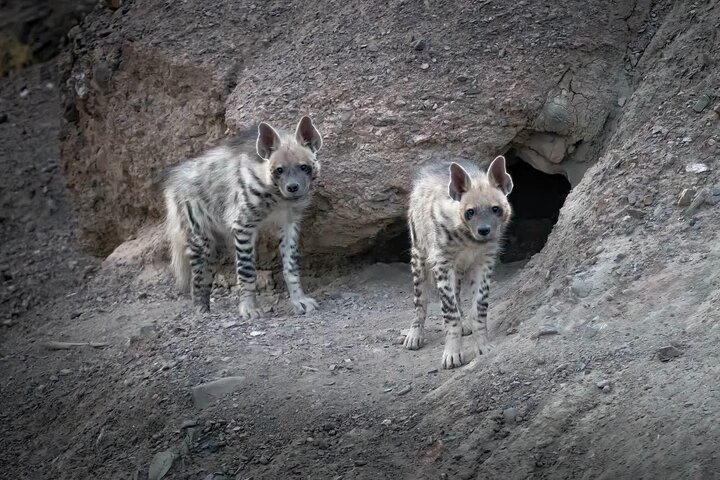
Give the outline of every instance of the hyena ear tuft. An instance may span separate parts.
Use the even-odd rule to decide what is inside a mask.
[[[296,140],[302,145],[310,149],[315,154],[322,146],[322,138],[318,130],[317,130],[309,116],[303,116],[299,122],[296,129]]]
[[[272,152],[278,149],[281,141],[277,132],[268,124],[264,122],[261,122],[258,127],[258,136],[256,145],[257,153],[262,159],[267,159],[271,156]]]
[[[513,188],[513,182],[510,175],[507,173],[506,166],[506,160],[504,156],[498,156],[493,160],[488,169],[487,174],[490,184],[501,190],[506,196],[510,194]]]
[[[452,163],[450,166],[450,180],[448,190],[449,196],[454,200],[459,201],[464,193],[468,191],[471,187],[471,179],[463,167],[456,163]]]

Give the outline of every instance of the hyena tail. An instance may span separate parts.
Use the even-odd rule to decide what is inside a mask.
[[[166,192],[166,205],[167,209],[166,228],[168,238],[170,243],[171,265],[175,275],[177,285],[181,292],[186,293],[190,291],[191,275],[191,267],[189,258],[187,254],[187,232],[183,220],[183,213],[178,206],[173,196],[170,192]]]

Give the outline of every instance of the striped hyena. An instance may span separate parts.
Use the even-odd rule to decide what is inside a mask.
[[[430,166],[423,170],[415,183],[410,199],[408,218],[412,245],[411,262],[414,286],[415,317],[404,343],[406,349],[419,349],[424,343],[423,330],[426,316],[429,275],[433,277],[439,291],[446,335],[446,341],[441,364],[446,369],[460,366],[468,361],[462,351],[462,336],[474,332],[476,343],[472,346],[478,355],[492,348],[488,340],[487,323],[489,280],[499,250],[503,232],[511,217],[511,208],[506,198],[513,188],[511,177],[506,171],[505,158],[499,155],[491,164],[486,173],[471,163],[448,163]],[[463,321],[460,305],[460,282],[467,274],[471,274],[471,287],[475,289],[469,322]]]
[[[258,229],[267,226],[278,230],[284,277],[290,298],[296,312],[305,313],[317,308],[317,302],[304,294],[300,283],[298,246],[299,226],[304,211],[310,202],[313,184],[320,167],[316,155],[322,144],[321,136],[310,118],[306,116],[299,121],[294,135],[278,132],[265,122],[259,124],[257,134],[250,132],[204,154],[170,169],[166,174],[164,189],[167,211],[167,231],[171,245],[173,266],[179,287],[185,292],[192,286],[192,297],[200,312],[208,312],[212,283],[224,248],[231,245],[234,250],[236,271],[240,292],[240,315],[244,318],[254,318],[262,314],[256,303],[255,243]]]

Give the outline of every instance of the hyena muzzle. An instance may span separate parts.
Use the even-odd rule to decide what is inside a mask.
[[[491,164],[486,173],[470,162],[433,165],[423,170],[414,185],[410,198],[408,217],[412,245],[411,261],[414,289],[415,317],[404,343],[405,347],[412,350],[420,348],[424,342],[424,328],[430,279],[433,278],[439,292],[446,339],[442,360],[443,369],[458,367],[468,362],[472,358],[493,348],[488,339],[487,322],[489,281],[499,250],[503,234],[511,215],[511,208],[506,198],[513,188],[512,179],[506,170],[505,157],[499,156]],[[470,278],[473,297],[469,320],[463,320],[460,301],[461,280]],[[462,337],[471,333],[474,340],[470,353],[463,352]]]
[[[226,246],[233,250],[240,295],[240,316],[246,319],[261,316],[256,299],[256,240],[258,229],[273,228],[279,237],[284,276],[290,299],[297,313],[306,313],[317,308],[317,302],[304,294],[300,281],[298,245],[300,224],[303,213],[310,202],[313,184],[320,170],[317,154],[322,145],[322,138],[310,118],[306,116],[299,121],[294,134],[280,133],[266,123],[259,123],[256,133],[248,132],[198,157],[173,167],[166,172],[164,190],[167,212],[166,226],[171,246],[172,264],[179,287],[184,291],[191,289],[194,302],[202,313],[209,311],[210,296],[213,280]]]

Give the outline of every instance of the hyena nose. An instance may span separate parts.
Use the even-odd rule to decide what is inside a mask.
[[[298,191],[299,187],[300,186],[296,183],[289,183],[287,186],[287,190],[292,193],[294,193]]]
[[[486,236],[490,234],[491,230],[490,226],[485,225],[480,227],[479,226],[478,231],[479,235],[484,236]]]

